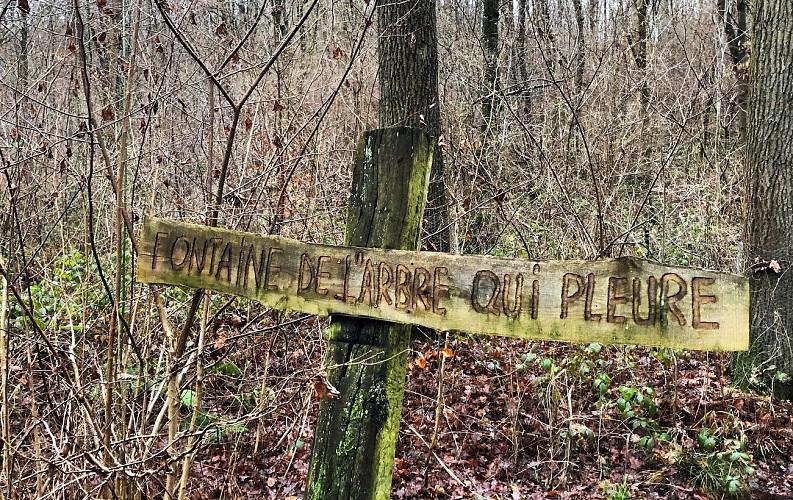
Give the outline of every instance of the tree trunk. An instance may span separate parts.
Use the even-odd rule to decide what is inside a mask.
[[[573,0],[574,11],[576,20],[577,33],[576,42],[575,62],[576,62],[574,80],[576,91],[578,94],[583,90],[583,86],[585,65],[584,42],[584,15],[581,0]]]
[[[643,143],[639,144],[641,158],[640,171],[635,180],[636,187],[641,190],[649,189],[652,178],[651,168],[652,154],[649,107],[650,103],[650,90],[647,80],[647,72],[648,52],[647,48],[648,36],[648,0],[633,0],[637,18],[637,24],[635,32],[635,40],[630,36],[628,37],[635,63],[640,72],[641,84],[639,91],[640,115]]]
[[[735,102],[737,106],[736,111],[739,137],[746,138],[746,101],[749,90],[749,85],[746,78],[747,38],[747,9],[746,0],[736,0],[735,7],[735,15],[733,15],[731,7],[731,0],[719,0],[718,6],[719,16],[723,19],[727,45],[737,81]]]
[[[527,30],[527,21],[528,11],[527,0],[518,0],[517,25],[516,43],[517,51],[516,55],[518,79],[524,95],[529,96],[528,72],[526,61],[528,57],[526,46]]]
[[[331,367],[327,380],[340,391],[340,399],[325,399],[320,403],[305,498],[318,500],[383,499],[389,498],[395,449],[401,415],[407,357],[412,326],[334,316],[329,331],[329,344],[326,365]],[[418,245],[433,152],[431,140],[419,129],[397,128],[366,132],[358,150],[353,173],[353,185],[349,205],[345,245],[416,250]]]
[[[793,398],[793,383],[779,373],[793,374],[793,309],[789,306],[793,295],[793,275],[790,268],[793,263],[793,108],[789,103],[789,91],[793,78],[789,70],[793,65],[793,3],[788,0],[758,0],[755,9],[755,27],[751,73],[753,79],[748,105],[747,169],[750,195],[747,231],[748,256],[752,261],[750,276],[751,304],[751,344],[749,353],[738,357],[735,374],[739,381],[757,381],[773,390],[774,394],[783,399]]]
[[[481,128],[484,134],[492,127],[493,111],[496,96],[496,92],[498,84],[497,75],[499,32],[499,0],[484,0],[482,14],[482,33],[483,67],[485,94],[482,101],[482,110],[483,120]]]
[[[425,128],[433,142],[441,135],[441,123],[438,94],[438,65],[436,15],[436,2],[432,0],[379,0],[377,8],[379,39],[378,61],[380,73],[380,127],[408,126]],[[428,250],[449,252],[448,212],[444,180],[443,154],[438,148],[433,162],[427,202],[424,245]]]
[[[647,59],[648,18],[648,13],[647,0],[635,0],[634,3],[637,17],[636,40],[631,42],[631,48],[637,68],[642,72],[642,83],[640,91],[640,98],[643,122],[648,110],[649,102],[649,90],[646,79]]]
[[[286,36],[288,32],[288,20],[287,11],[283,0],[273,0],[272,15],[275,40],[280,40]]]

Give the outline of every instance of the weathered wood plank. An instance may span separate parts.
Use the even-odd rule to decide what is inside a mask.
[[[748,348],[749,296],[747,280],[741,276],[696,269],[666,266],[633,258],[593,261],[532,261],[484,256],[457,256],[436,253],[320,245],[152,218],[146,220],[142,231],[137,264],[138,281],[211,289],[254,299],[276,309],[295,310],[318,315],[341,314],[450,330],[560,341],[650,345],[705,350],[744,350]]]

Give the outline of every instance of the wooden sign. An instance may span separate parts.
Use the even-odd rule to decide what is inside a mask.
[[[533,261],[485,256],[456,256],[448,254],[308,244],[286,238],[260,235],[150,218],[143,226],[137,263],[138,281],[210,289],[253,299],[275,309],[300,311],[320,315],[341,314],[424,326],[439,329],[558,341],[648,345],[704,350],[747,350],[749,339],[749,291],[747,278],[731,274],[662,265],[629,257],[596,261]]]

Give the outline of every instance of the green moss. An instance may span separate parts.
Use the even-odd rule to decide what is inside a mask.
[[[433,159],[433,147],[427,143],[424,138],[414,150],[414,157],[412,176],[408,183],[410,201],[408,219],[406,222],[407,229],[402,233],[404,237],[402,244],[402,248],[417,248],[418,244],[417,238],[412,238],[413,234],[420,235],[420,230],[426,203],[426,199]]]

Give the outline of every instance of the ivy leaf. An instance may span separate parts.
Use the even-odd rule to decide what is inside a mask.
[[[196,405],[196,397],[195,392],[189,389],[186,389],[181,392],[180,397],[182,404],[187,407],[192,408]]]

